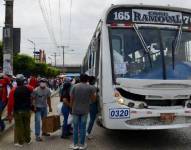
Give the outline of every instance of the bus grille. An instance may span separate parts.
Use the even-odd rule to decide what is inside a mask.
[[[188,100],[179,99],[175,99],[177,100],[144,100],[144,103],[145,101],[147,105],[150,106],[184,106],[186,101]]]
[[[191,123],[191,117],[187,117],[177,116],[173,122],[164,122],[160,120],[160,117],[155,117],[145,118],[141,118],[124,121],[126,122],[126,124],[130,125],[145,126],[152,126],[165,125],[180,124],[187,123]]]
[[[134,101],[141,101],[145,102],[148,106],[185,106],[185,102],[189,99],[161,99],[163,100],[151,99],[153,100],[147,99],[146,100],[145,95],[136,94],[126,91],[125,90],[121,88],[117,88],[117,89],[123,97],[128,98],[126,99],[130,99]]]

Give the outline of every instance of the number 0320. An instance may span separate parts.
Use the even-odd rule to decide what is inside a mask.
[[[130,20],[130,16],[129,12],[115,12],[114,15],[114,20]]]
[[[120,119],[129,118],[130,116],[128,107],[127,109],[125,108],[111,108],[113,109],[109,109],[109,118],[112,119]]]

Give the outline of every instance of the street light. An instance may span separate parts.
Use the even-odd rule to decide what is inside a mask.
[[[29,42],[33,44],[34,48],[33,55],[34,53],[34,60],[35,58],[36,46],[35,42],[31,40],[27,39]]]

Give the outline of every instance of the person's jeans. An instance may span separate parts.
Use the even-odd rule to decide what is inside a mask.
[[[87,130],[87,133],[90,134],[92,130],[96,117],[98,111],[97,107],[97,103],[94,103],[90,104],[90,110],[89,115],[90,113],[90,119]]]
[[[39,137],[40,136],[41,126],[41,122],[44,117],[47,117],[47,107],[42,107],[44,108],[37,108],[35,115],[35,133],[36,137]]]
[[[85,144],[86,130],[87,116],[88,116],[87,114],[83,115],[74,115],[73,113],[73,139],[74,145],[77,145],[78,143],[78,133],[80,133],[80,144],[83,145]]]
[[[0,131],[3,131],[5,128],[5,124],[3,120],[2,121],[2,117],[3,111],[6,105],[1,101],[3,100],[0,100]]]
[[[62,135],[60,136],[65,136],[69,135],[68,121],[69,114],[70,110],[71,109],[63,104],[62,109],[62,113],[64,118],[63,122],[62,131]]]
[[[28,143],[31,141],[30,123],[30,118],[31,116],[30,111],[18,111],[20,112],[15,112],[14,115],[15,122],[14,135],[14,143],[24,144],[25,142]]]

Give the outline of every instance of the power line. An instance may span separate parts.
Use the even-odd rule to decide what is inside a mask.
[[[70,11],[69,15],[70,13],[69,18],[69,41],[68,45],[70,46],[71,42],[71,32],[72,18],[72,8],[73,2],[74,1],[70,0],[70,10],[68,11]]]
[[[49,35],[55,45],[56,48],[57,46],[57,44],[53,29],[51,27],[49,23],[49,21],[46,8],[44,0],[39,0],[39,5],[44,19],[47,29],[49,33]],[[44,8],[43,6],[44,4]]]
[[[53,30],[54,33],[54,30],[52,29],[54,29],[53,25],[52,14],[51,4],[50,0],[47,2],[49,2],[49,6],[50,14],[50,19],[51,29]]]
[[[64,16],[62,12],[64,6],[62,5],[64,4],[61,0],[57,0],[53,5],[50,4],[52,4],[50,0],[39,0],[39,3],[43,17],[45,23],[48,31],[49,33],[50,38],[53,42],[56,48],[57,48],[59,41],[61,46],[62,45],[64,44],[64,35],[63,37],[64,29]],[[73,2],[74,1],[70,0],[69,9],[69,17],[68,40],[68,44],[66,45],[70,45],[71,43],[71,39],[72,33],[71,35],[72,29],[71,31],[72,21],[72,8]],[[58,22],[60,23],[56,24],[56,27],[59,27],[55,29],[55,24],[56,21]],[[57,8],[57,9],[55,8],[56,6]],[[55,22],[55,18],[56,20]],[[58,34],[57,32],[58,30]],[[57,16],[58,14],[58,17]],[[54,22],[53,20],[54,19]],[[57,20],[58,18],[58,21]]]
[[[60,30],[60,43],[62,46],[62,41],[63,43],[62,38],[62,23],[61,10],[61,1],[59,0],[58,6],[59,4],[58,8],[59,6],[58,12],[59,16]]]
[[[56,39],[54,34],[54,30],[52,26],[51,25],[51,19],[49,13],[48,15],[48,10],[47,10],[45,1],[43,0],[42,0],[44,5],[44,9],[45,17],[47,20],[47,24],[49,27],[50,32],[53,40],[55,43],[56,46],[57,44]]]

